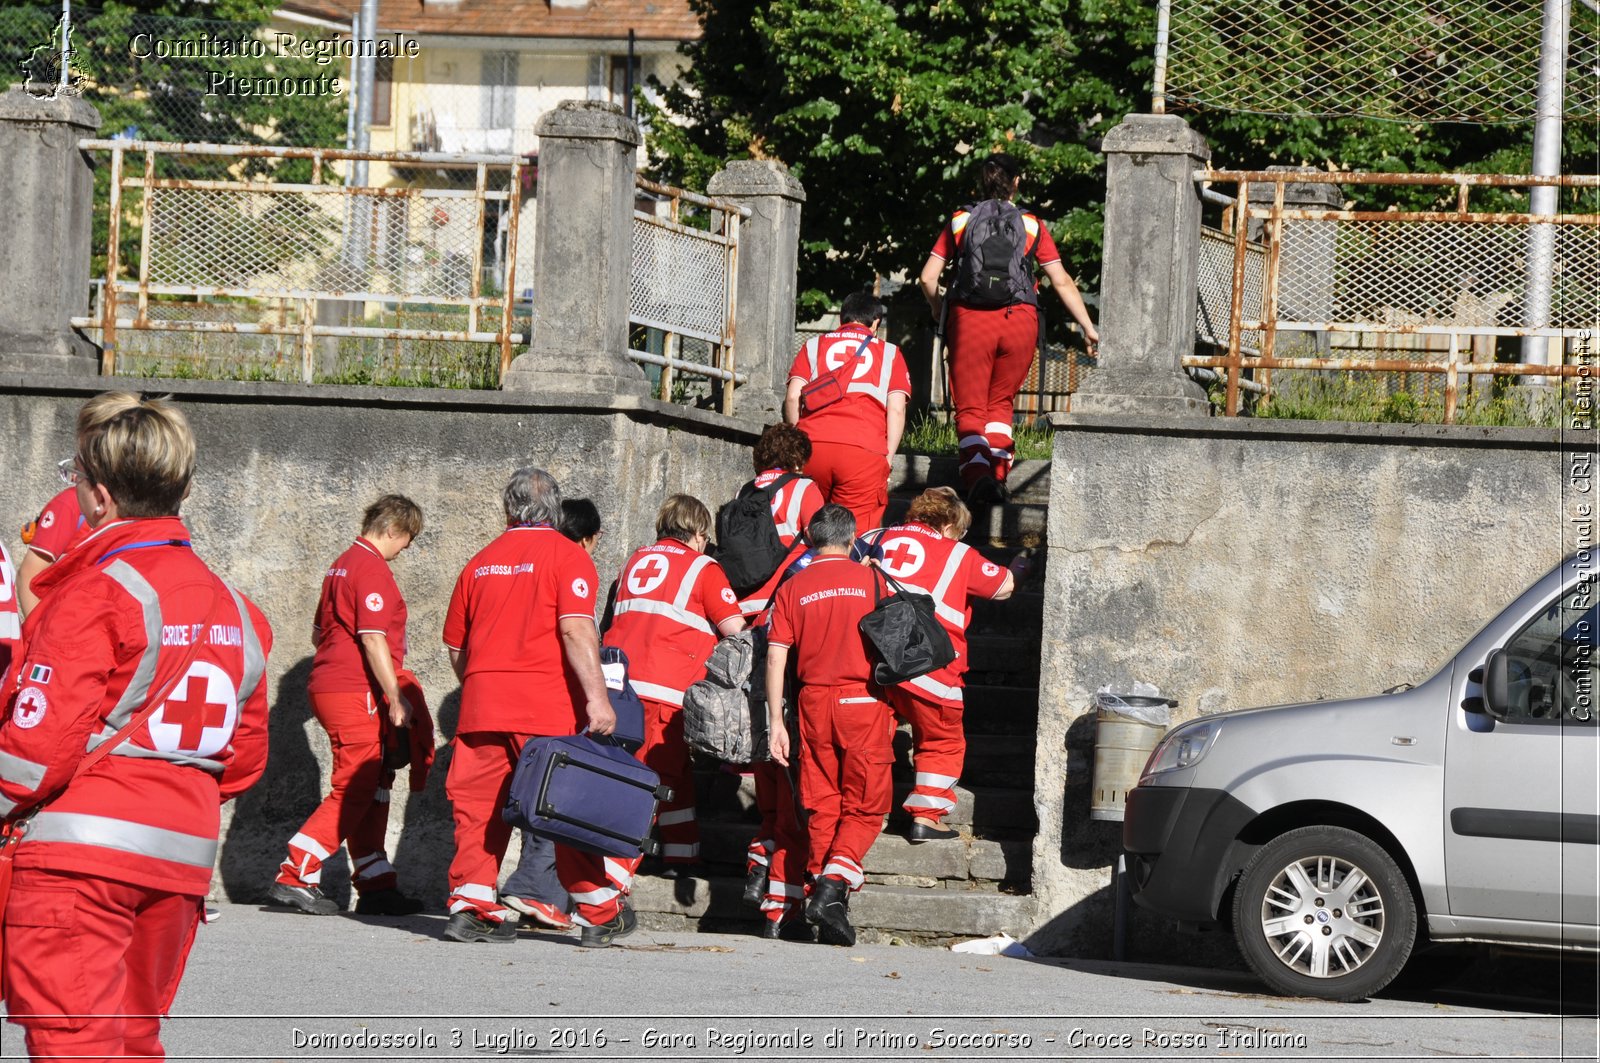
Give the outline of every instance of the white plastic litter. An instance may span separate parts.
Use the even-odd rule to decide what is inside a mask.
[[[1144,723],[1165,728],[1171,724],[1171,711],[1158,687],[1141,681],[1136,681],[1129,687],[1107,685],[1099,688],[1095,696],[1096,707]]]
[[[950,947],[952,952],[979,955],[998,955],[1016,958],[1029,958],[1034,955],[1023,945],[1008,934],[1003,932],[988,938],[961,942]]]

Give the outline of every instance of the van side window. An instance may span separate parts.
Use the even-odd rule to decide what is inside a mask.
[[[1596,643],[1600,635],[1600,604],[1593,581],[1583,580],[1552,602],[1505,645],[1509,659],[1510,695],[1508,719],[1520,722],[1561,722],[1594,723],[1599,707]]]

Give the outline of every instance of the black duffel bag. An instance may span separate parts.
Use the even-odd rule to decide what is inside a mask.
[[[937,619],[934,600],[931,596],[908,590],[889,574],[873,565],[876,607],[859,621],[859,629],[876,652],[878,659],[874,666],[873,681],[882,686],[888,686],[930,673],[954,661],[956,653],[949,636]],[[885,597],[883,592],[885,580],[895,592]]]

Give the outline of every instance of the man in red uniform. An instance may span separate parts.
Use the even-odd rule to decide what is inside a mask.
[[[448,605],[443,637],[456,674],[462,681],[461,712],[445,791],[453,806],[455,853],[448,872],[450,920],[444,933],[449,940],[503,943],[515,940],[517,915],[500,903],[496,886],[512,828],[501,818],[514,768],[528,739],[542,735],[570,735],[585,727],[593,734],[611,734],[615,721],[601,668],[594,614],[597,573],[588,553],[557,530],[562,513],[559,486],[546,471],[525,467],[515,472],[501,494],[508,528],[466,563]]]
[[[408,915],[423,910],[422,902],[401,893],[385,849],[393,770],[384,769],[384,737],[387,729],[408,727],[415,708],[400,694],[399,679],[406,649],[407,608],[389,566],[411,544],[424,525],[421,509],[406,496],[390,494],[378,499],[364,514],[361,534],[325,573],[313,628],[315,653],[307,686],[314,714],[329,736],[333,757],[331,791],[288,843],[288,854],[268,895],[270,902],[317,915],[335,914],[340,907],[320,890],[322,863],[347,841],[358,915]]]
[[[57,465],[61,478],[69,486],[51,499],[33,522],[22,529],[22,540],[27,549],[23,554],[17,571],[19,611],[24,618],[39,601],[33,589],[34,579],[88,534],[89,528],[79,507],[76,491],[71,485],[74,474],[72,459],[65,459]],[[137,396],[122,392],[106,392],[87,400],[79,410],[76,420],[76,434],[80,437],[97,425],[138,404]]]
[[[25,624],[23,661],[4,705],[0,739],[0,816],[28,820],[15,855],[15,876],[4,914],[4,981],[10,1020],[24,1027],[30,1058],[108,1060],[134,1056],[164,1059],[159,1023],[176,992],[208,892],[217,848],[221,804],[253,785],[266,765],[267,750],[265,667],[272,634],[261,612],[212,573],[190,548],[189,533],[176,514],[193,475],[195,449],[188,424],[174,405],[128,397],[132,403],[79,438],[75,464],[77,499],[93,533],[38,577],[41,603]],[[110,750],[89,772],[76,773],[87,751]]]
[[[955,786],[961,774],[966,746],[963,725],[963,678],[968,666],[966,629],[971,617],[970,599],[1008,599],[1014,588],[1014,575],[960,542],[970,525],[971,515],[950,487],[937,487],[925,491],[914,500],[903,524],[871,533],[862,540],[867,554],[907,589],[933,597],[936,615],[956,650],[956,658],[944,667],[888,688],[888,699],[897,716],[911,724],[915,773],[914,787],[902,806],[913,818],[908,837],[914,843],[957,838],[958,832],[942,825],[941,819],[956,808]]]
[[[800,688],[798,700],[800,792],[808,814],[808,869],[814,881],[804,914],[826,943],[853,946],[856,934],[848,919],[848,896],[864,884],[863,860],[880,830],[892,798],[892,713],[870,681],[871,665],[859,622],[876,604],[873,572],[849,559],[855,524],[848,510],[829,503],[808,524],[808,536],[817,555],[811,565],[782,584],[772,608],[766,678],[772,757],[782,766],[791,759],[789,736],[783,722],[783,676],[792,652]]]
[[[736,634],[745,627],[736,597],[717,562],[702,552],[708,543],[713,519],[704,504],[689,495],[673,494],[662,504],[656,523],[657,543],[634,552],[620,574],[612,621],[603,643],[627,654],[629,682],[644,704],[645,742],[636,754],[674,793],[658,807],[656,820],[668,869],[680,870],[698,860],[700,843],[690,753],[684,734],[683,699],[686,688],[705,676],[705,663],[720,636]],[[580,945],[600,948],[633,928],[634,913],[624,905],[640,861],[598,856],[558,846],[557,868],[574,901],[574,921],[585,927]]]
[[[785,422],[799,427],[812,442],[813,454],[805,470],[828,501],[844,506],[856,516],[858,533],[879,526],[887,502],[890,462],[903,434],[910,383],[905,361],[897,347],[873,335],[885,314],[884,305],[868,292],[856,292],[842,301],[840,328],[805,343],[791,365],[784,407]],[[842,397],[820,409],[802,409],[802,393],[808,384],[829,376],[837,381]]]
[[[1018,209],[1012,202],[1020,185],[1021,166],[1013,156],[997,152],[986,158],[980,169],[979,190],[985,201],[956,211],[940,233],[918,279],[936,321],[942,316],[939,280],[947,262],[958,259],[967,251],[967,226],[976,211],[999,212],[1021,227],[1022,276],[1007,290],[979,302],[974,293],[963,290],[961,276],[944,297],[951,302],[944,325],[950,353],[950,388],[956,416],[961,480],[970,502],[1004,500],[1004,484],[1013,462],[1014,397],[1026,379],[1039,343],[1039,308],[1032,266],[1038,264],[1064,307],[1080,325],[1091,347],[1099,338],[1077,286],[1060,262],[1060,254],[1047,227],[1032,213]]]

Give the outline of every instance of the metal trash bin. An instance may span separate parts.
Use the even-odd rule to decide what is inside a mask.
[[[1093,820],[1123,820],[1127,793],[1137,784],[1143,766],[1170,723],[1170,709],[1178,705],[1175,699],[1101,691],[1095,695],[1096,719],[1095,751],[1092,770],[1090,816]]]

